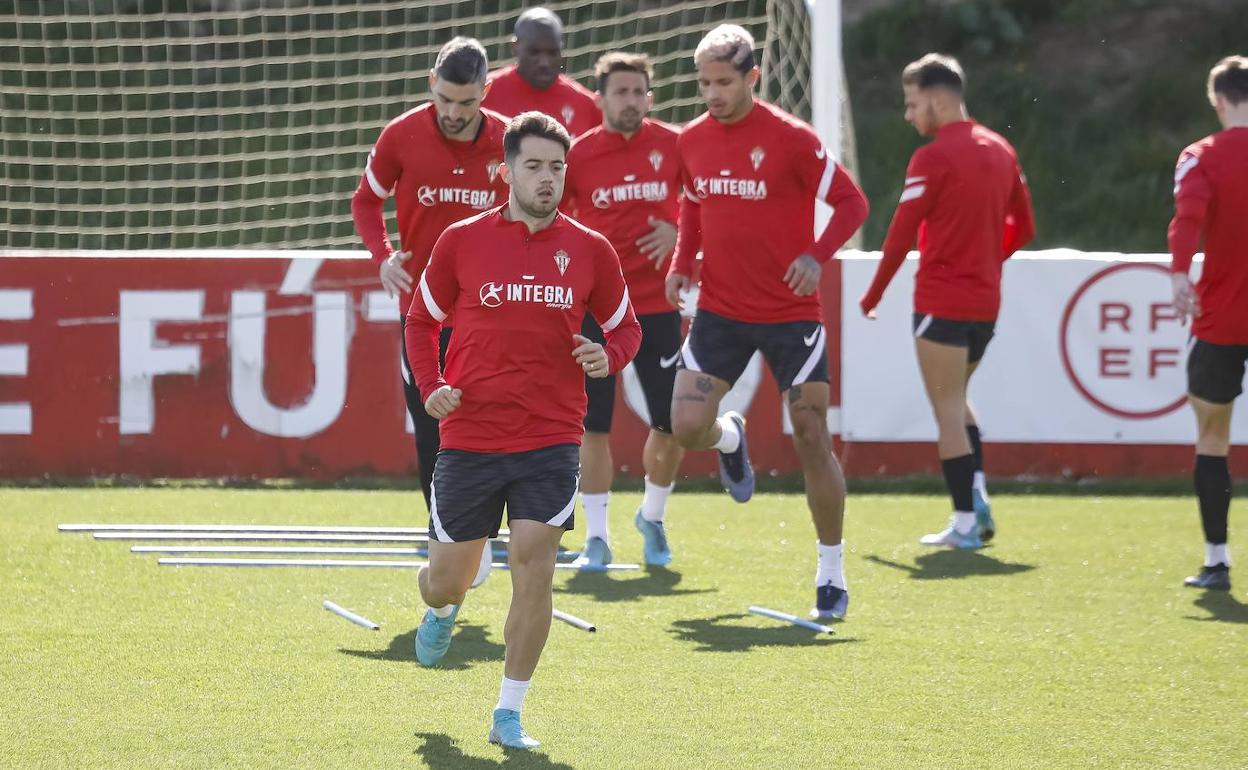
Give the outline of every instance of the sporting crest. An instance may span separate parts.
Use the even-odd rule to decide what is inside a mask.
[[[499,171],[500,163],[497,159],[492,159],[487,163],[486,168],[487,174],[491,184],[495,181]]]
[[[658,172],[662,164],[663,158],[663,154],[657,150],[653,150],[649,156],[650,163],[655,171]]]
[[[570,258],[566,251],[559,249],[554,255],[554,260],[561,276],[564,275],[570,263]]]
[[[575,110],[569,105],[563,105],[561,112],[563,118],[563,122],[566,127],[570,126],[575,116]]]
[[[755,147],[750,154],[750,159],[754,170],[758,171],[765,157],[765,151],[760,147]]]

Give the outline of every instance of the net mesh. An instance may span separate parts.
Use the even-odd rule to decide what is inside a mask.
[[[6,0],[0,21],[0,247],[52,249],[246,248],[357,248],[348,202],[378,131],[388,120],[427,99],[427,73],[440,45],[457,33],[482,40],[494,65],[511,61],[509,38],[517,15],[533,3],[495,0]],[[655,117],[680,124],[702,112],[690,57],[703,33],[727,20],[750,29],[761,48],[764,97],[809,120],[809,25],[803,0],[574,0],[547,3],[564,21],[566,73],[588,85],[596,57],[611,49],[646,52],[655,60]]]

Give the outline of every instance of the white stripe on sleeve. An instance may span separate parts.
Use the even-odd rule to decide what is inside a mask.
[[[924,195],[926,188],[924,184],[919,184],[906,187],[900,197],[899,203],[904,203],[921,197]]]
[[[421,278],[419,285],[420,292],[425,304],[427,310],[432,318],[440,322],[447,318],[447,313],[441,309],[434,299],[428,286],[425,275],[423,272]]]
[[[629,296],[627,288],[625,288],[619,305],[611,317],[604,322],[601,327],[604,332],[609,332],[615,329],[623,320],[629,306]]]
[[[825,162],[825,168],[818,187],[816,195],[816,200],[825,200],[829,192],[838,165],[829,157]]]
[[[375,154],[375,148],[370,154],[365,169],[365,176],[372,191],[380,198],[384,200],[390,195],[389,191],[383,186],[380,183],[371,169],[371,162]]]

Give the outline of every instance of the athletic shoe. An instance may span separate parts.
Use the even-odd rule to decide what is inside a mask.
[[[1224,564],[1219,564],[1211,567],[1203,566],[1198,575],[1185,578],[1184,585],[1207,590],[1230,590],[1231,586],[1228,566]]]
[[[983,547],[983,543],[977,530],[973,529],[970,533],[963,534],[957,531],[952,519],[947,528],[941,532],[922,536],[919,541],[923,545],[945,547],[956,549],[977,549]]]
[[[835,587],[830,582],[822,586],[817,587],[815,608],[810,611],[810,618],[819,621],[826,621],[836,619],[843,619],[847,611],[849,596],[846,589]]]
[[[596,536],[588,538],[580,556],[571,563],[580,568],[604,568],[612,562],[612,552],[606,541],[602,538]]]
[[[493,552],[491,542],[487,539],[484,545],[477,573],[472,582],[469,588],[476,588],[483,584],[489,576],[492,568]]]
[[[671,563],[672,555],[667,539],[663,522],[653,522],[644,518],[639,509],[635,516],[635,527],[642,534],[644,542],[643,551],[645,564],[651,566],[665,566]]]
[[[980,537],[983,543],[987,543],[993,539],[996,529],[995,522],[991,514],[991,505],[982,495],[978,489],[972,489],[973,501],[973,510],[976,515],[976,521]]]
[[[719,452],[718,456],[721,481],[725,489],[735,501],[743,503],[749,500],[753,493],[755,484],[753,470],[749,459],[745,428],[745,418],[735,411],[730,411],[723,415],[736,423],[740,437],[738,449],[730,453]]]
[[[418,629],[415,639],[415,650],[417,659],[423,666],[430,667],[435,666],[442,658],[449,649],[455,617],[460,609],[460,605],[454,605],[452,612],[448,617],[442,618],[436,617],[431,608],[427,611]]]
[[[520,723],[519,712],[508,709],[495,709],[493,713],[493,723],[488,738],[488,742],[508,748],[521,749],[530,749],[538,747],[540,743],[529,736],[523,729]]]

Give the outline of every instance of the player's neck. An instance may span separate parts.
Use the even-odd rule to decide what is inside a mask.
[[[739,123],[750,115],[755,106],[755,101],[752,96],[740,110],[732,115],[725,118],[716,118],[720,123],[726,125],[731,125]]]
[[[439,131],[448,141],[465,142],[475,141],[483,121],[483,117],[482,113],[478,112],[475,118],[471,121],[459,132],[455,134],[449,134],[444,131],[439,123]]]
[[[640,124],[638,129],[630,132],[621,130],[612,126],[605,118],[602,124],[604,132],[619,134],[626,141],[630,140],[640,132]]]
[[[1248,128],[1248,100],[1238,105],[1232,106],[1228,106],[1223,113],[1221,121],[1224,129],[1244,128]]]
[[[526,213],[517,203],[514,198],[509,198],[508,206],[502,212],[503,217],[509,221],[518,222],[525,224],[530,234],[546,229],[554,220],[558,213],[557,209],[545,217],[537,218]]]
[[[937,113],[936,120],[936,130],[938,131],[946,126],[956,123],[967,121],[970,119],[969,114],[964,104],[958,103],[947,108]]]

